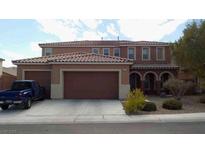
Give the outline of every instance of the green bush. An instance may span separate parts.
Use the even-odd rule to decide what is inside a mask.
[[[157,107],[155,103],[150,102],[146,102],[142,110],[145,111],[156,111],[157,109]]]
[[[199,101],[201,102],[199,103],[204,103],[205,105],[205,96],[201,96]]]
[[[180,100],[173,99],[168,100],[164,101],[162,107],[166,109],[173,110],[181,110],[182,108],[182,102],[178,101]]]
[[[130,91],[125,102],[124,107],[126,114],[135,114],[139,111],[142,110],[145,104],[145,99],[146,99],[144,95],[140,89],[135,89],[137,90]]]

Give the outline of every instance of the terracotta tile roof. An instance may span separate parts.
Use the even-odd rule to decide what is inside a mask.
[[[71,53],[59,54],[50,56],[46,56],[34,58],[30,58],[26,59],[16,60],[12,61],[14,65],[15,64],[45,64],[62,63],[94,63],[92,64],[99,63],[128,63],[132,64],[132,61],[129,60],[125,58],[116,57],[112,56],[106,56],[98,54],[91,53],[75,52],[76,53]]]
[[[140,69],[179,69],[179,66],[171,64],[136,64],[132,65],[132,68],[134,68],[137,69],[135,68]]]
[[[136,41],[134,42],[130,42],[126,43],[126,46],[129,45],[144,46],[159,46],[157,45],[162,46],[167,46],[170,44],[166,42],[149,41]],[[123,44],[122,46],[124,46]]]
[[[168,46],[169,44],[164,42],[148,41],[138,41],[120,40],[92,40],[94,41],[89,40],[85,40],[83,41],[74,41],[66,42],[62,42],[44,43],[38,45],[41,47],[90,47],[107,46],[127,46],[131,45],[142,46],[147,46],[145,45],[152,46],[159,45]]]

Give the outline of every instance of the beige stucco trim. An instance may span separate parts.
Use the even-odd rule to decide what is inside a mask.
[[[74,71],[79,72],[85,72],[89,71],[94,72],[118,72],[119,78],[119,97],[120,99],[125,98],[125,97],[127,94],[129,90],[128,86],[130,85],[126,85],[122,84],[122,70],[120,69],[60,69],[60,83],[57,87],[56,85],[58,84],[52,85],[55,85],[51,87],[51,91],[57,90],[52,88],[54,88],[58,87],[59,93],[59,97],[57,97],[63,98],[64,92],[64,72]],[[55,97],[57,98],[53,92],[50,93],[54,95],[50,96],[53,98]]]
[[[22,69],[22,80],[25,80],[25,72],[30,71],[51,71],[51,69]]]
[[[130,85],[128,84],[121,84],[119,87],[119,99],[125,99],[127,96],[130,89]]]
[[[51,99],[63,99],[63,97],[64,91],[63,93],[62,89],[63,91],[62,86],[61,84],[51,84],[51,97],[50,95]]]

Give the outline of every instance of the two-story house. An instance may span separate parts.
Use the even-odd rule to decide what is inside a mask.
[[[42,86],[46,87],[47,96],[53,98],[78,99],[78,98],[105,99],[120,99],[125,98],[130,89],[140,88],[147,94],[158,94],[164,81],[171,77],[177,77],[178,67],[171,63],[171,52],[168,43],[160,42],[112,40],[101,40],[99,41],[83,41],[61,42],[39,44],[42,49],[42,57],[18,60],[12,62],[18,66],[17,73],[18,79],[30,79],[37,80]]]

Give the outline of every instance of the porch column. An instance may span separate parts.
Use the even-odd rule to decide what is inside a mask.
[[[141,89],[144,93],[144,80],[141,80]]]
[[[160,80],[156,80],[156,89],[157,95],[160,95],[161,85],[161,81]]]

